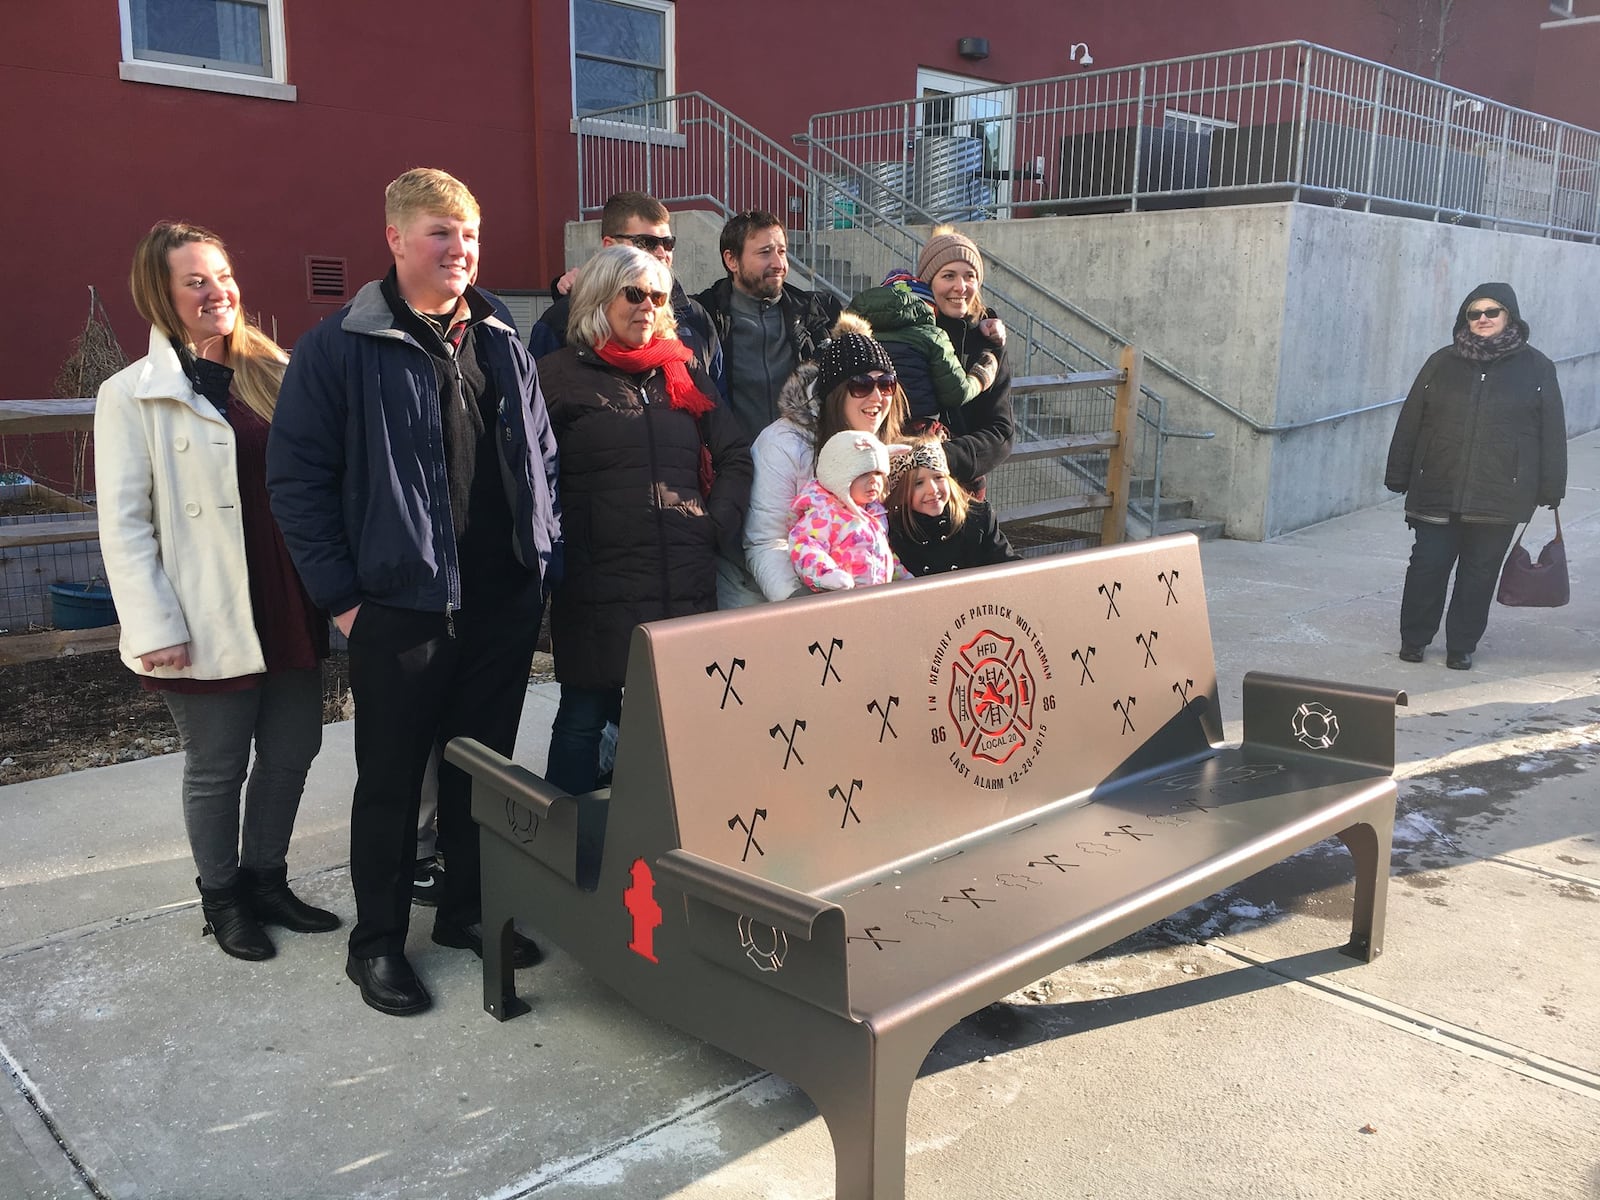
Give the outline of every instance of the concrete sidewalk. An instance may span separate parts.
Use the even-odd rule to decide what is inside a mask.
[[[1349,930],[1349,858],[1324,845],[966,1020],[935,1048],[911,1101],[908,1195],[919,1198],[1299,1196],[1600,1198],[1600,528],[1600,433],[1572,442],[1571,487],[1562,511],[1573,570],[1573,604],[1555,611],[1496,609],[1471,673],[1446,671],[1438,647],[1418,666],[1396,659],[1398,599],[1410,541],[1397,501],[1266,543],[1208,542],[1202,552],[1228,735],[1238,738],[1242,673],[1257,669],[1407,689],[1399,733],[1401,805],[1384,957],[1365,965],[1335,954]],[[0,788],[0,1114],[0,1200],[300,1198],[817,1198],[831,1196],[833,1151],[815,1109],[788,1083],[638,1016],[559,952],[520,980],[533,1014],[501,1025],[482,1011],[478,960],[428,941],[429,912],[415,909],[410,954],[437,999],[432,1012],[400,1021],[368,1010],[343,975],[344,936],[274,933],[280,956],[265,965],[229,960],[204,939],[177,799],[181,760],[177,755]],[[303,894],[352,920],[345,823],[353,773],[349,726],[331,726],[311,781],[290,862]],[[553,685],[531,689],[518,757],[539,769],[556,700]],[[1534,552],[1550,528],[1540,513]]]

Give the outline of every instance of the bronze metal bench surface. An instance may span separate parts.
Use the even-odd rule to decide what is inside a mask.
[[[1224,746],[1197,541],[1186,534],[849,593],[646,625],[635,632],[613,788],[574,798],[471,741],[452,742],[447,757],[471,773],[483,848],[486,1008],[502,1020],[521,1012],[507,957],[512,919],[524,918],[643,1010],[794,1081],[816,1102],[834,1140],[839,1198],[903,1196],[906,1110],[915,1075],[937,1038],[968,1013],[1332,835],[1352,850],[1357,885],[1350,953],[1369,960],[1380,952],[1395,798],[1393,768],[1395,691],[1255,674],[1245,677],[1245,741]]]

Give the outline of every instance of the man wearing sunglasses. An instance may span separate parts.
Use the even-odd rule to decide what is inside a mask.
[[[611,195],[601,213],[601,246],[632,245],[655,257],[671,270],[676,239],[671,232],[669,213],[658,199],[636,190]],[[679,338],[716,385],[722,399],[727,399],[723,353],[718,335],[705,309],[674,279],[670,295]],[[576,266],[551,283],[554,301],[534,325],[529,338],[529,351],[536,360],[566,345],[569,296],[581,269]]]
[[[726,398],[752,440],[779,416],[777,401],[782,387],[796,367],[814,358],[841,313],[838,301],[825,293],[806,291],[787,282],[787,242],[783,223],[771,212],[752,210],[734,215],[725,225],[719,242],[726,275],[722,280],[695,297],[708,313],[721,343],[727,372]]]

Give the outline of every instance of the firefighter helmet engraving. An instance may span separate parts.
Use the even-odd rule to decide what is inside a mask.
[[[763,972],[775,972],[782,968],[788,949],[786,933],[771,926],[753,921],[750,917],[742,915],[738,918],[738,928],[741,947],[754,965]]]
[[[1331,709],[1317,702],[1307,702],[1300,705],[1291,719],[1291,729],[1296,740],[1310,749],[1321,750],[1331,747],[1339,735],[1338,719]]]

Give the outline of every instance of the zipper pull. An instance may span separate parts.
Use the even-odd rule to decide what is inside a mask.
[[[447,634],[450,639],[455,639],[456,633],[453,618],[453,606],[447,602],[445,614],[447,625]]]

